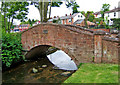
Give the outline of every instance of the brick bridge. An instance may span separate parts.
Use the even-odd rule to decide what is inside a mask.
[[[112,38],[111,39],[110,34],[106,34],[106,32],[102,31],[98,31],[94,32],[88,29],[84,29],[81,27],[70,25],[62,25],[46,23],[44,23],[35,26],[23,32],[21,38],[22,43],[23,47],[23,49],[29,51],[33,49],[38,48],[38,51],[37,50],[36,53],[40,53],[38,52],[40,50],[39,47],[42,46],[52,46],[60,49],[67,53],[75,62],[78,66],[80,62],[81,63],[84,63],[93,62],[93,58],[94,58],[94,62],[101,63],[101,62],[114,63],[118,63],[118,56],[120,52],[118,52],[120,48],[119,47],[119,38]]]

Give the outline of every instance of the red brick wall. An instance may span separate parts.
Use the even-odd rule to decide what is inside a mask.
[[[118,47],[119,43],[116,41],[114,41],[108,38],[109,39],[103,39],[102,42],[103,47],[102,52],[103,50],[103,55],[101,60],[103,61],[101,62],[108,63],[118,63],[118,52],[119,54],[118,50],[119,52]]]
[[[106,33],[102,33],[98,32],[100,33],[94,35],[94,45],[95,49],[94,47],[95,62],[98,63],[118,63],[118,52],[119,54],[118,49],[119,42],[120,42],[118,38],[109,37],[109,35],[104,34]]]
[[[50,24],[43,24],[37,25],[31,28],[26,31],[23,32],[21,38],[22,36],[22,43],[24,50],[30,50],[35,47],[41,45],[48,45],[53,46],[62,50],[68,54],[75,62],[78,66],[80,64],[78,63],[92,62],[93,60],[93,55],[95,58],[95,62],[98,63],[104,62],[107,63],[118,63],[118,52],[120,48],[118,48],[119,42],[119,41],[114,38],[107,37],[106,32],[102,31],[98,31],[94,32],[88,29],[84,29],[78,26],[68,25],[52,24],[48,23]],[[45,30],[49,31],[47,32],[49,33],[44,33]]]
[[[75,61],[78,66],[79,63],[86,62],[92,62],[93,50],[94,52],[93,36],[92,34],[84,33],[84,32],[69,28],[70,27],[65,27],[64,25],[48,24],[41,24],[36,26],[35,26],[27,31],[25,31],[22,35],[22,41],[21,39],[23,46],[23,47],[25,50],[29,50],[35,47],[35,46],[44,45],[48,45],[56,47],[64,51]],[[43,33],[43,30],[48,30],[48,33],[46,34]]]
[[[89,30],[95,31],[102,30],[103,31],[110,32],[110,29],[91,29]]]

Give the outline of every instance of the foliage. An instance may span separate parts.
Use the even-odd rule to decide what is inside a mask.
[[[94,18],[93,11],[87,11],[86,13],[83,11],[81,11],[81,15],[82,13],[85,17],[84,22],[85,20],[85,26],[88,27],[87,22],[88,21],[93,21],[95,17]]]
[[[36,20],[32,19],[33,20],[29,19],[28,21],[21,22],[20,25],[25,24],[30,24],[30,26],[33,26],[34,23],[40,20]]]
[[[61,24],[61,19],[60,18],[57,20],[53,20],[53,23]]]
[[[104,13],[107,11],[109,11],[110,5],[111,4],[103,4],[101,11],[100,11],[102,16],[101,16],[104,20]]]
[[[75,0],[69,0],[71,1],[65,0],[68,2],[66,4],[67,8],[71,7],[72,9],[72,14],[77,13],[79,12],[77,8],[79,8],[79,6],[76,2]]]
[[[1,21],[0,26],[3,28],[5,28],[4,19],[4,15],[1,14],[1,11],[0,13],[0,17]],[[7,18],[5,18],[6,26],[8,26]]]
[[[51,2],[34,2],[32,0],[31,5],[33,5],[38,9],[40,14],[40,18],[41,22],[47,22],[48,18],[47,19],[48,6],[50,6],[49,13],[49,19],[50,17],[51,11],[51,7],[61,7],[59,6],[63,3],[61,2],[52,2],[53,1],[51,0]]]
[[[65,80],[63,84],[66,83],[118,83],[118,65],[116,64],[84,64],[86,63],[82,64],[82,65],[81,67],[81,63],[79,67],[80,67],[73,75],[72,73],[72,77],[71,75],[67,80]]]
[[[88,21],[93,22],[93,21],[95,18],[94,14],[93,16],[93,11],[91,11],[90,15],[89,13]]]
[[[28,18],[26,16],[28,13],[28,8],[26,7],[30,4],[27,2],[2,2],[1,11],[2,15],[4,15],[4,26],[7,26],[6,25],[6,21],[5,20],[6,18],[8,22],[8,26],[6,27],[5,27],[5,31],[11,32],[10,31],[10,30],[13,24],[13,20],[16,19],[22,21],[23,21]]]
[[[21,49],[22,51],[22,46],[20,36],[20,34],[17,34],[13,33],[15,34],[10,33],[6,33],[4,30],[2,33],[2,61],[3,65],[6,65],[7,67],[11,67],[9,66],[14,62],[18,62],[16,61],[22,60],[22,54]]]
[[[116,18],[118,19],[115,18],[111,20],[113,21],[113,27],[119,29],[120,31],[120,18]]]

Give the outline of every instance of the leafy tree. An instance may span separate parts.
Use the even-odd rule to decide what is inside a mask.
[[[93,16],[93,11],[91,11],[89,17],[88,16],[88,21],[93,22],[93,21],[95,18],[94,14]]]
[[[28,8],[26,7],[30,4],[27,2],[2,2],[1,12],[4,16],[4,27],[5,25],[6,27],[6,23],[5,19],[7,18],[8,24],[7,28],[5,27],[6,31],[10,32],[10,30],[13,24],[13,20],[16,19],[21,20],[19,21],[23,21],[28,18],[26,16],[28,13]]]
[[[80,13],[83,14],[85,18],[84,20],[85,24],[85,27],[88,27],[87,22],[89,20],[94,21],[90,18],[93,17],[94,18],[92,13],[94,12],[88,11],[86,13],[83,11]]]
[[[79,12],[77,8],[79,8],[79,6],[76,2],[75,0],[69,0],[71,1],[66,0],[67,3],[66,4],[67,8],[71,7],[72,9],[72,14],[77,13]]]
[[[113,27],[118,29],[119,31],[120,29],[120,18],[116,18],[118,19],[115,18],[111,20],[113,21]]]
[[[4,25],[4,15],[1,14],[1,11],[0,13],[0,20],[1,24],[0,22],[0,27],[4,28],[7,27],[7,22],[8,24],[7,19],[8,18],[5,18],[5,22],[6,22]],[[6,29],[5,28],[5,30],[6,30]]]
[[[33,5],[38,9],[40,14],[40,18],[41,22],[47,22],[48,18],[47,19],[48,6],[50,6],[49,13],[49,17],[50,19],[51,11],[51,7],[58,7],[63,3],[61,2],[52,2],[53,1],[51,0],[51,2],[44,2],[45,1],[43,0],[43,2],[35,2],[31,2],[31,5]]]
[[[52,2],[52,0],[51,1],[51,3],[49,3],[50,8],[49,11],[49,19],[51,15],[51,7],[61,7],[59,6],[63,3],[61,2]]]
[[[103,4],[101,11],[100,11],[102,16],[101,16],[104,20],[104,13],[107,11],[109,11],[110,5],[111,4]]]
[[[21,22],[20,25],[23,24],[30,24],[30,26],[33,26],[34,23],[40,20],[36,20],[32,19],[33,20],[29,19],[28,21]]]

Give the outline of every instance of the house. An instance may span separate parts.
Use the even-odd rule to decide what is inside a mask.
[[[62,24],[68,24],[73,25],[73,23],[79,19],[85,19],[85,17],[80,13],[76,13],[68,15],[67,14],[64,16],[60,17],[56,16],[58,17],[54,16],[55,17],[48,20],[49,23],[53,23],[55,20],[59,20],[59,22],[57,23]]]
[[[110,19],[116,18],[120,18],[120,3],[119,1],[117,9],[116,7],[113,9],[104,13],[105,22],[107,23],[108,21],[108,25],[112,25],[113,23],[114,22]],[[100,12],[96,12],[92,14],[96,15],[95,16],[95,18],[100,18],[102,16]]]
[[[79,19],[77,20],[72,24],[78,26],[85,27],[85,23],[84,19]],[[96,24],[92,22],[88,21],[87,20],[87,25],[90,27],[94,27]]]
[[[53,22],[58,20],[58,24],[66,24],[79,26],[83,26],[84,28],[85,24],[84,19],[85,19],[84,15],[83,15],[80,13],[76,13],[72,15],[71,14],[69,15],[65,14],[67,15],[60,17],[56,16],[58,17],[54,16],[54,18],[49,19],[48,22],[51,23],[55,23]],[[93,23],[89,21],[87,21],[87,25],[93,26],[91,25],[95,26],[95,23]]]
[[[13,27],[15,28],[11,31],[14,32],[21,32],[29,28],[31,26],[28,24],[23,24],[21,25],[16,25],[16,27]]]

